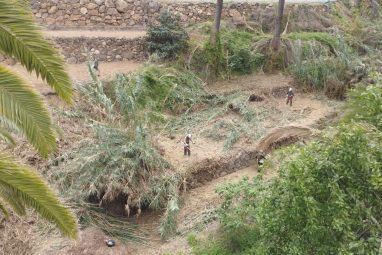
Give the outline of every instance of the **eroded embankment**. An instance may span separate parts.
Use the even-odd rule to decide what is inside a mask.
[[[311,129],[304,127],[292,126],[288,126],[275,129],[270,132],[261,139],[255,148],[246,150],[244,149],[234,155],[230,155],[225,157],[221,157],[217,159],[206,159],[188,169],[186,174],[187,182],[187,188],[190,189],[199,187],[217,178],[234,172],[240,169],[250,166],[257,157],[261,154],[268,154],[273,150],[285,145],[288,145],[308,138],[312,133]]]

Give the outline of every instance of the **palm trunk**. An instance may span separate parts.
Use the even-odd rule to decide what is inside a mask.
[[[217,35],[220,29],[220,24],[222,11],[223,5],[223,0],[217,0],[216,7],[214,23],[214,25],[212,29],[211,38],[211,44],[215,44],[217,39]]]
[[[278,11],[275,24],[275,31],[274,36],[271,43],[273,50],[278,51],[280,47],[281,39],[281,31],[282,21],[284,10],[285,0],[279,0],[278,7]]]

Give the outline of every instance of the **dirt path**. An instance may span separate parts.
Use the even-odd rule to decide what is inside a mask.
[[[113,78],[115,74],[120,72],[127,73],[138,69],[142,64],[137,62],[129,61],[123,61],[119,62],[104,62],[100,63],[100,78],[103,80],[109,80]],[[11,66],[7,66],[9,68],[17,73],[32,85],[38,91],[42,94],[46,94],[53,91],[53,90],[40,79],[36,77],[34,73],[30,74],[25,68],[18,64]],[[79,81],[85,81],[90,80],[87,64],[66,64],[67,70],[71,77],[74,82]]]
[[[67,38],[72,37],[108,37],[123,38],[127,38],[132,39],[140,37],[145,36],[146,32],[147,31],[141,30],[113,30],[115,31],[109,30],[45,30],[44,33],[47,37],[52,37],[50,38],[59,37]]]

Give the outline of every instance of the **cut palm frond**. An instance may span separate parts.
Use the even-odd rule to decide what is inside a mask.
[[[3,204],[0,203],[0,210],[7,219],[9,216],[7,209],[5,208]]]
[[[16,59],[30,72],[34,71],[54,89],[61,98],[67,102],[71,102],[72,98],[72,85],[69,76],[65,71],[64,64],[57,51],[52,44],[45,40],[39,28],[36,24],[32,15],[28,9],[20,6],[19,0],[0,0],[0,48],[2,52],[8,56]]]
[[[33,146],[44,156],[46,156],[56,148],[55,136],[52,127],[50,116],[47,110],[43,104],[41,98],[16,75],[11,72],[4,67],[0,65],[0,115],[15,123],[15,124],[22,132]]]
[[[2,140],[9,144],[9,145],[14,146],[16,144],[15,141],[12,136],[5,128],[0,126],[0,140]]]
[[[50,191],[46,183],[42,180],[40,176],[31,169],[26,166],[17,163],[8,156],[0,153],[0,197],[6,201],[17,201],[17,208],[15,208],[15,202],[10,204],[17,213],[25,214],[25,207],[29,207],[35,209],[42,217],[55,223],[63,234],[72,238],[76,238],[77,234],[77,228],[75,220],[70,211],[61,205],[58,199],[52,191]]]

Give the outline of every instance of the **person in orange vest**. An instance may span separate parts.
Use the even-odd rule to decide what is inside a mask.
[[[291,107],[292,105],[294,95],[292,87],[291,89],[290,87],[287,93],[287,100],[286,102],[287,106],[289,102]]]
[[[184,139],[183,144],[184,142],[184,153],[185,157],[186,155],[190,156],[191,155],[190,146],[191,143],[194,143],[191,138],[191,134],[187,134]]]

